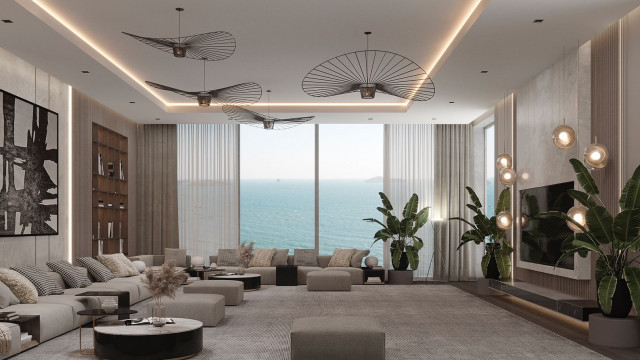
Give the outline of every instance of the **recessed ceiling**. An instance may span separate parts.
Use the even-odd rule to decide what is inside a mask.
[[[22,7],[12,3],[2,12],[15,23],[0,32],[1,46],[140,123],[177,122],[228,122],[218,108],[202,109],[192,106],[167,107],[165,103],[184,103],[190,101],[178,95],[154,90],[160,99],[138,82],[148,80],[187,90],[200,90],[202,86],[202,63],[194,60],[178,59],[123,35],[122,31],[153,37],[175,37],[178,31],[176,6],[182,6],[182,35],[222,30],[232,33],[237,40],[237,50],[229,59],[207,64],[207,89],[252,81],[273,90],[271,99],[273,111],[297,115],[316,115],[316,123],[415,123],[469,123],[499,101],[507,90],[516,88],[560,58],[564,47],[571,48],[585,41],[639,5],[639,1],[617,0],[545,0],[529,1],[495,0],[480,3],[476,0],[428,1],[419,0],[391,1],[364,0],[307,2],[238,0],[216,1],[198,0],[183,2],[161,0],[109,1],[62,0],[16,0]],[[396,52],[413,60],[427,70],[435,65],[436,71],[431,73],[437,93],[432,100],[404,105],[407,101],[382,94],[377,95],[375,100],[360,100],[358,93],[328,98],[313,98],[303,92],[299,83],[310,69],[329,58],[365,47],[363,31],[373,31],[369,48]],[[118,64],[124,71],[114,68],[104,56]],[[436,63],[450,42],[449,52]],[[482,11],[476,19],[472,12],[476,8]],[[102,55],[86,43],[96,44]],[[543,23],[532,23],[537,19],[544,19]],[[278,108],[277,103],[290,103]],[[336,102],[348,105],[335,107]],[[458,32],[461,36],[452,42]]]

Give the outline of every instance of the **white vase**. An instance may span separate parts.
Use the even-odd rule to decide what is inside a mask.
[[[366,258],[364,262],[365,262],[366,267],[371,268],[372,268],[378,265],[378,260],[376,257],[370,256]]]

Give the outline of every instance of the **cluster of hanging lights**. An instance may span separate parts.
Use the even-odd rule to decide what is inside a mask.
[[[503,153],[499,154],[496,159],[496,166],[499,171],[499,179],[500,183],[507,187],[515,184],[518,176],[513,168],[513,158],[506,150],[506,142],[507,100],[506,95],[503,102],[503,136],[505,140],[503,143]],[[511,213],[508,211],[501,211],[496,216],[496,225],[503,230],[507,230],[511,228],[513,223],[513,219]]]

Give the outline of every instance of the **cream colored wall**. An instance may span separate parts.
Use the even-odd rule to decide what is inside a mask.
[[[640,7],[630,13],[624,19],[624,56],[625,88],[624,105],[623,148],[623,173],[622,179],[624,183],[632,174],[635,169],[640,163],[640,65],[640,25]]]
[[[0,237],[0,267],[6,267],[18,264],[26,264],[43,265],[51,259],[62,259],[67,257],[67,240],[69,215],[68,206],[68,138],[67,134],[68,126],[68,85],[1,48],[0,49],[0,88],[58,113],[58,146],[59,150],[58,173],[58,199],[59,211],[58,230],[59,234],[54,236],[36,236]]]

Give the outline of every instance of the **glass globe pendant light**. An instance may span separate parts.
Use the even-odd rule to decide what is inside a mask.
[[[568,210],[567,215],[576,222],[586,229],[587,229],[586,216],[587,208],[581,205],[572,207]],[[582,230],[577,226],[573,223],[567,220],[567,224],[570,229],[575,232],[581,232]]]
[[[501,211],[496,217],[496,223],[499,228],[503,230],[507,230],[511,228],[513,221],[511,214],[507,211]]]
[[[563,115],[563,123],[554,129],[553,134],[553,142],[556,147],[561,150],[570,148],[575,143],[576,139],[576,133],[572,127],[566,125],[566,120]],[[559,95],[561,102],[562,112],[564,113],[565,109],[564,102],[564,96],[563,96],[565,88],[564,84],[565,74],[565,59],[564,48],[563,51],[563,63],[562,78],[561,85],[562,83],[562,88]],[[579,48],[578,50],[578,60],[579,58]],[[578,70],[579,68],[579,59],[578,61]]]
[[[593,169],[600,169],[605,168],[607,164],[609,159],[609,154],[607,149],[604,145],[597,142],[597,135],[594,142],[586,147],[584,151],[584,162],[589,165]]]
[[[496,167],[500,170],[504,169],[511,168],[512,164],[512,156],[506,153],[501,153],[503,154],[499,154],[496,160]]]
[[[496,166],[502,173],[502,170],[511,168],[513,164],[513,160],[511,155],[506,152],[506,95],[503,99],[503,152],[497,156],[496,161]]]
[[[506,169],[502,169],[499,173],[499,180],[503,185],[508,186],[514,185],[516,183],[517,177],[515,170],[508,168],[504,168]]]
[[[526,214],[522,214],[521,217],[521,228],[526,228],[529,223],[529,216]]]

